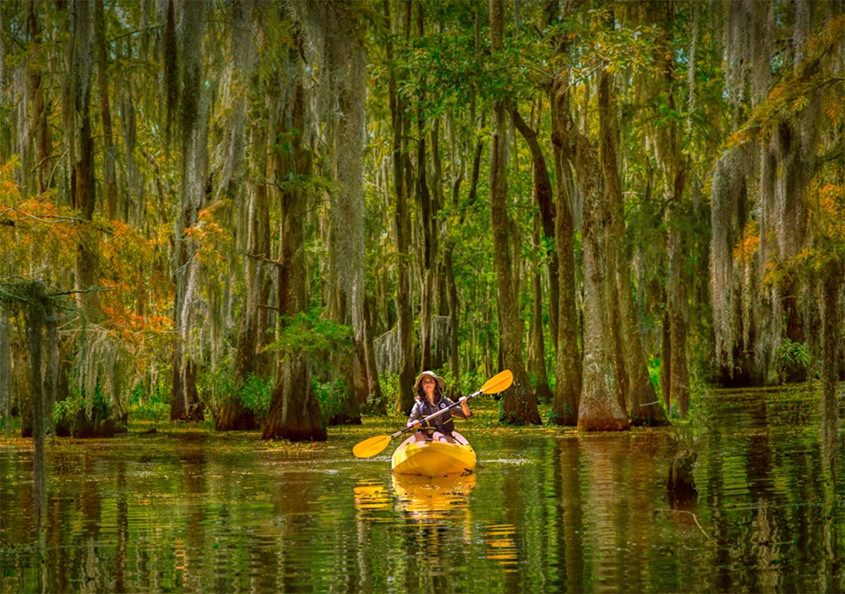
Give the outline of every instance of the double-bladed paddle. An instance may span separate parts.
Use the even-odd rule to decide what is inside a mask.
[[[385,449],[391,440],[413,430],[413,425],[402,429],[391,435],[379,435],[364,440],[356,444],[352,450],[354,455],[359,458],[367,458],[377,455]],[[511,386],[513,378],[511,370],[504,370],[491,378],[477,391],[467,396],[467,400],[482,394],[492,394],[502,392]],[[460,405],[460,400],[447,407],[419,420],[421,424],[429,421]]]

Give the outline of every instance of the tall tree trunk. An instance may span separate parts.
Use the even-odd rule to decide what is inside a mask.
[[[175,306],[175,328],[179,338],[174,355],[174,370],[170,416],[171,420],[193,421],[202,419],[204,415],[196,387],[197,356],[190,349],[201,270],[196,255],[199,247],[195,239],[188,232],[198,223],[200,210],[207,204],[208,159],[207,152],[209,92],[201,87],[202,68],[201,49],[206,16],[204,2],[188,2],[181,7],[185,12],[183,19],[185,23],[180,44],[182,63],[181,116],[182,158],[181,211],[176,223],[175,236],[176,249],[175,260],[176,293]]]
[[[423,109],[426,94],[422,90],[417,100],[417,126],[416,197],[420,207],[420,221],[423,233],[423,252],[421,276],[420,331],[420,370],[432,369],[432,317],[434,308],[436,243],[436,229],[435,214],[427,178],[427,158],[425,124]],[[421,39],[424,35],[424,15],[423,2],[418,2],[417,7],[417,34]]]
[[[619,404],[617,378],[613,350],[613,338],[608,327],[611,322],[610,309],[606,287],[607,254],[607,236],[610,224],[608,207],[602,186],[601,167],[595,151],[586,138],[579,137],[577,141],[575,169],[584,202],[584,212],[582,233],[584,268],[584,344],[583,383],[578,415],[578,428],[586,430],[622,430],[628,427],[627,415]]]
[[[389,82],[389,96],[392,130],[392,152],[393,182],[395,191],[394,230],[396,240],[398,285],[396,293],[397,327],[399,339],[399,391],[395,399],[395,410],[408,413],[413,404],[414,398],[412,389],[415,375],[413,324],[411,306],[410,271],[410,217],[408,202],[405,166],[407,160],[406,135],[407,108],[403,99],[397,90],[396,69],[394,62],[394,50],[391,35],[388,39],[386,47],[387,58],[390,65]],[[384,0],[384,14],[391,31],[393,27],[389,0]],[[405,8],[404,22],[409,24],[411,4],[406,1]],[[403,36],[406,40],[410,34],[409,25],[405,24]]]
[[[364,348],[363,352],[364,356],[363,364],[367,382],[367,396],[377,407],[376,412],[379,414],[387,414],[387,409],[384,403],[383,395],[380,384],[378,369],[376,362],[374,345],[375,313],[375,308],[372,298],[366,297],[364,303],[364,320],[365,326],[363,334],[364,338]]]
[[[4,428],[4,437],[9,438],[10,434],[11,420],[12,396],[12,379],[11,375],[12,371],[11,332],[8,311],[0,306],[0,421]]]
[[[80,228],[76,257],[76,285],[79,307],[87,319],[97,321],[101,316],[98,294],[94,289],[98,282],[99,239],[98,234],[91,224],[96,204],[94,168],[94,143],[91,128],[90,106],[91,66],[93,59],[92,25],[93,17],[91,11],[93,4],[90,0],[84,0],[71,5],[72,41],[70,45],[71,62],[73,124],[77,131],[74,137],[75,143],[72,153],[73,164],[71,180],[73,207],[79,211],[81,219],[86,222]]]
[[[539,143],[537,132],[526,123],[520,114],[515,105],[511,105],[510,110],[513,123],[528,144],[532,157],[532,192],[539,210],[542,224],[544,242],[547,247],[549,283],[549,309],[551,332],[556,349],[558,335],[559,284],[558,269],[558,259],[555,247],[555,226],[556,212],[546,160]]]
[[[460,305],[453,266],[453,247],[450,242],[444,249],[444,271],[448,288],[449,326],[449,369],[453,378],[460,378],[459,338],[458,333],[458,329],[460,321]]]
[[[137,135],[134,98],[134,85],[131,78],[124,83],[120,96],[120,106],[119,110],[123,136],[125,172],[125,190],[122,194],[123,201],[120,205],[121,218],[126,221],[141,228],[149,229],[149,222],[145,214],[142,186],[143,180],[136,158],[135,152],[137,143]],[[139,287],[139,294],[144,295],[145,287]],[[144,300],[140,296],[138,302],[140,307]]]
[[[29,123],[21,128],[26,131],[22,136],[20,145],[24,185],[24,190],[41,193],[47,190],[52,146],[50,129],[48,123],[48,109],[42,82],[42,69],[37,60],[28,60],[27,65],[29,92],[31,100]],[[26,24],[29,40],[34,46],[41,42],[41,33],[38,18],[38,0],[29,0],[27,4],[27,19]],[[34,162],[29,162],[28,156],[32,154],[30,147],[34,138],[35,143]],[[32,178],[31,171],[35,173],[33,182]]]
[[[271,406],[262,439],[282,438],[294,441],[323,441],[327,439],[327,433],[316,397],[312,389],[308,363],[303,353],[291,353],[278,360],[277,380],[272,393]],[[306,294],[305,235],[304,226],[308,205],[306,190],[294,184],[282,192],[282,218],[280,238],[280,261],[278,285],[280,316],[292,316],[307,311],[308,304]],[[280,186],[292,172],[294,176],[309,176],[312,168],[310,151],[302,143],[302,133],[306,129],[305,114],[305,94],[302,82],[304,64],[297,63],[298,76],[294,96],[290,123],[273,135],[298,130],[292,141],[292,159],[285,159],[276,151],[276,172],[277,182]],[[291,58],[298,62],[296,55]]]
[[[341,366],[350,391],[339,412],[330,422],[335,423],[360,423],[360,404],[365,401],[369,384],[366,374],[364,348],[366,343],[364,313],[364,208],[363,190],[364,113],[366,62],[362,23],[355,6],[338,1],[331,4],[334,20],[330,41],[339,76],[337,120],[334,129],[334,179],[338,189],[334,192],[331,213],[331,241],[336,260],[337,296],[339,321],[353,327],[355,351]]]
[[[670,352],[669,383],[669,401],[677,404],[679,414],[683,417],[687,416],[690,392],[686,348],[687,323],[686,318],[686,291],[683,272],[685,255],[683,236],[681,228],[677,221],[669,228],[667,245],[669,253],[669,274],[667,292],[667,304],[669,327],[669,348]],[[676,187],[683,185],[683,172],[678,172]]]
[[[250,375],[266,371],[266,356],[261,349],[266,344],[267,308],[270,288],[266,271],[266,264],[270,259],[270,216],[267,184],[259,182],[249,194],[247,220],[247,254],[244,260],[244,281],[246,294],[235,358],[234,373],[236,385],[242,385]],[[230,398],[223,405],[215,421],[217,430],[254,429],[258,425],[253,413],[244,407],[238,399]],[[263,131],[264,126],[259,126],[255,140],[261,155],[258,160],[263,164],[259,168],[266,176],[267,166],[266,135]]]
[[[840,360],[840,327],[841,313],[839,304],[842,291],[842,284],[845,277],[843,273],[843,261],[839,258],[832,258],[825,268],[825,273],[821,282],[822,304],[821,352],[822,356],[822,443],[835,446],[839,430],[839,422],[836,389],[839,378]]]
[[[553,395],[549,386],[546,370],[545,355],[545,339],[544,341],[542,276],[539,265],[533,272],[532,276],[533,292],[533,314],[531,324],[528,367],[536,382],[536,391],[538,399],[545,403],[552,402]],[[540,239],[539,224],[535,216],[535,242],[539,244]]]
[[[223,147],[225,154],[218,193],[232,198],[241,211],[245,213],[246,257],[242,259],[244,266],[244,281],[246,297],[241,319],[234,367],[235,393],[227,394],[215,418],[215,429],[220,430],[246,430],[258,428],[258,422],[253,411],[249,410],[240,399],[240,391],[251,375],[267,373],[266,356],[264,352],[269,286],[264,263],[270,260],[270,216],[267,184],[262,182],[255,184],[251,192],[244,192],[243,160],[248,108],[248,92],[254,67],[256,49],[252,41],[253,20],[251,13],[251,2],[241,0],[232,3],[230,14],[232,62],[230,68],[227,98],[230,105]],[[258,124],[255,128],[256,159],[260,178],[267,179],[267,155],[266,126]],[[231,254],[229,267],[236,268],[238,256]]]
[[[552,189],[545,157],[537,139],[537,133],[523,119],[515,105],[511,103],[510,110],[512,122],[528,144],[532,158],[532,192],[538,208],[543,232],[542,244],[538,233],[535,239],[537,244],[547,246],[550,304],[549,309],[553,342],[557,343],[559,289],[557,255],[554,240],[555,211]],[[545,348],[542,321],[542,281],[538,270],[533,274],[534,302],[534,318],[530,338],[533,344],[529,351],[529,369],[536,379],[537,397],[546,402],[553,400],[545,368]]]
[[[103,161],[103,182],[105,193],[106,212],[110,220],[116,219],[118,215],[118,193],[115,166],[116,152],[113,137],[107,70],[108,70],[108,54],[106,28],[104,16],[104,0],[95,0],[94,7],[94,27],[96,42],[96,51],[101,117],[103,128],[103,142],[104,146]]]
[[[663,400],[663,404],[666,411],[671,411],[672,398],[671,397],[671,368],[672,364],[671,333],[671,325],[669,316],[668,307],[665,307],[662,323],[661,334],[661,347],[662,357],[660,373],[660,378]],[[668,305],[668,301],[664,298],[664,302]]]
[[[458,330],[460,318],[460,305],[453,263],[453,255],[455,240],[448,234],[443,251],[443,275],[447,290],[447,295],[449,323],[449,369],[453,378],[460,378],[460,358]],[[457,209],[460,203],[460,191],[466,171],[465,155],[458,156],[457,136],[454,123],[450,121],[450,144],[452,168],[451,207]],[[455,165],[460,158],[460,165]],[[453,384],[453,391],[457,385]],[[458,396],[457,391],[452,394]]]
[[[624,207],[620,179],[618,140],[618,124],[615,101],[610,75],[604,73],[601,77],[599,85],[599,115],[601,130],[601,158],[604,176],[606,200],[610,213],[610,223],[609,236],[614,239],[608,244],[608,258],[614,261],[613,271],[616,277],[610,280],[616,302],[609,305],[618,311],[620,345],[623,357],[625,381],[621,388],[628,391],[625,400],[629,406],[629,415],[635,425],[666,424],[665,414],[657,401],[655,389],[649,378],[648,369],[639,331],[629,272],[630,267],[621,245],[625,234]]]
[[[505,395],[501,416],[502,422],[516,424],[541,423],[537,406],[536,395],[531,388],[523,358],[523,324],[518,315],[518,296],[515,292],[513,274],[513,257],[511,253],[510,224],[507,209],[506,161],[507,119],[505,101],[500,99],[494,106],[494,129],[491,146],[490,181],[491,223],[495,248],[494,266],[496,271],[499,325],[502,363],[514,373],[514,385]],[[489,0],[492,47],[494,54],[503,51],[503,27],[504,11],[503,0]]]
[[[558,76],[554,82],[550,97],[552,116],[552,141],[554,153],[556,192],[556,208],[555,233],[559,283],[559,313],[557,346],[555,364],[556,386],[552,412],[552,422],[562,425],[575,426],[577,422],[582,380],[581,353],[579,347],[579,331],[576,301],[575,266],[575,223],[573,211],[573,171],[575,135],[569,111],[569,82],[565,76]]]
[[[687,330],[687,302],[686,287],[688,280],[683,272],[687,251],[683,236],[683,199],[685,187],[685,159],[681,152],[681,127],[674,122],[657,131],[658,137],[663,136],[657,143],[664,147],[665,157],[662,164],[665,194],[669,202],[667,210],[667,246],[669,263],[666,293],[666,308],[669,325],[669,389],[668,400],[675,403],[681,416],[686,417],[688,411],[690,391],[686,340]],[[674,59],[671,53],[675,17],[673,4],[669,3],[663,6],[666,50],[664,51],[663,78],[666,89],[668,108],[672,114],[676,109],[673,85],[675,80]]]

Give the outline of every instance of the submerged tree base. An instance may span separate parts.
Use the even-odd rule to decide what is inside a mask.
[[[583,403],[579,410],[579,416],[577,424],[578,429],[584,431],[623,431],[630,428],[630,423],[627,417],[616,404],[615,401],[604,402],[595,398],[591,398],[588,402]]]
[[[630,424],[627,419],[607,418],[591,418],[587,419],[579,419],[577,426],[579,430],[586,431],[622,431],[630,429]]]
[[[75,438],[102,438],[113,437],[119,434],[128,433],[127,425],[119,420],[112,418],[107,418],[97,422],[89,421],[79,418],[70,433]],[[84,412],[79,416],[84,418]]]
[[[697,490],[693,473],[694,466],[697,459],[697,453],[687,445],[678,442],[675,456],[670,464],[667,485],[667,489],[670,501],[680,500],[681,501],[688,500],[697,497]]]

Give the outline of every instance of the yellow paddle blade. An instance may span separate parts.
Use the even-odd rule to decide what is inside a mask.
[[[374,456],[380,453],[386,448],[392,437],[385,435],[379,435],[364,440],[355,445],[352,450],[355,457],[362,458],[366,458]]]
[[[513,373],[509,370],[504,370],[491,378],[483,385],[480,391],[485,394],[490,394],[502,392],[511,386],[513,379]]]

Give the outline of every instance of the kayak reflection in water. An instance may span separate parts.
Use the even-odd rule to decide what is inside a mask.
[[[407,426],[424,433],[427,440],[443,441],[454,444],[455,440],[452,435],[454,430],[453,415],[467,420],[472,414],[467,403],[467,396],[462,396],[458,401],[460,406],[449,410],[429,421],[424,423],[419,420],[451,406],[455,403],[443,394],[446,382],[431,371],[424,371],[416,378],[414,388],[416,401],[410,413]]]

